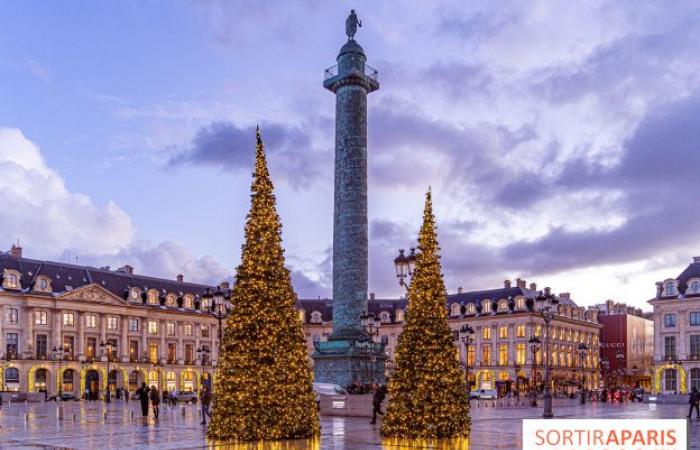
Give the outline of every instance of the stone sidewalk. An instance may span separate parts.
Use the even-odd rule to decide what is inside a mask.
[[[371,425],[363,418],[322,417],[322,435],[317,442],[298,441],[261,445],[219,445],[207,442],[204,436],[204,427],[199,424],[198,410],[194,405],[162,408],[160,422],[156,425],[151,417],[146,425],[140,422],[137,402],[104,404],[97,402],[65,402],[63,421],[56,420],[56,404],[50,403],[4,406],[0,418],[0,449],[46,449],[50,448],[69,449],[180,449],[213,448],[270,450],[331,449],[365,450],[370,449],[435,448],[416,442],[403,442],[384,446],[378,434],[378,425]],[[480,409],[473,413],[473,431],[468,447],[473,450],[509,449],[516,450],[521,448],[521,419],[541,416],[542,408],[508,408]],[[685,405],[609,404],[590,404],[585,406],[575,405],[555,407],[555,416],[561,418],[683,418],[687,412]],[[692,420],[690,427],[691,450],[700,449],[700,421]],[[450,443],[444,443],[440,448],[451,448]]]

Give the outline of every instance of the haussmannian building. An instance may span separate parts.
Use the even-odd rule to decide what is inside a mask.
[[[656,284],[656,298],[648,301],[653,307],[654,333],[654,372],[653,387],[655,392],[668,394],[689,392],[694,387],[700,390],[700,257],[694,257],[692,262],[677,278],[669,278]]]
[[[543,379],[544,322],[542,316],[531,309],[532,301],[538,294],[537,286],[518,279],[514,286],[507,280],[502,288],[479,291],[464,292],[460,289],[457,294],[447,295],[448,320],[454,334],[455,355],[468,369],[472,387],[483,389],[499,389],[502,393],[517,389],[524,391],[531,388],[535,373],[540,387]],[[582,382],[588,389],[599,388],[599,335],[601,326],[597,320],[597,312],[576,305],[567,293],[558,294],[559,303],[551,327],[551,375],[556,390],[574,391]],[[389,359],[386,371],[391,372],[397,340],[403,328],[406,299],[382,300],[370,295],[368,312],[378,317],[380,324],[373,339],[384,343]],[[327,339],[331,332],[332,318],[332,303],[329,299],[299,300],[300,313],[305,323],[308,348],[312,351],[315,343]],[[474,329],[473,344],[467,347],[461,339],[459,330],[467,323]],[[542,341],[535,360],[529,339],[535,335]],[[582,361],[579,355],[579,343],[586,344],[587,350]]]
[[[172,280],[136,275],[130,265],[114,270],[23,258],[21,248],[14,246],[9,253],[0,253],[0,386],[2,391],[45,392],[48,396],[58,392],[73,393],[79,397],[86,392],[97,398],[103,398],[108,380],[112,397],[117,387],[133,391],[144,382],[161,390],[195,390],[202,382],[208,383],[218,356],[218,322],[209,311],[209,299],[203,297],[209,286],[184,282],[182,275]]]

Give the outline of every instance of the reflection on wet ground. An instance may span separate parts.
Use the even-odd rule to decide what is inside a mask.
[[[367,418],[322,417],[322,434],[318,439],[263,443],[235,444],[206,441],[197,408],[193,405],[161,408],[161,417],[158,424],[151,418],[142,423],[137,402],[104,404],[96,402],[65,402],[63,420],[57,420],[57,404],[50,403],[4,405],[0,419],[0,448],[25,449],[69,448],[74,449],[144,449],[148,448],[169,449],[207,448],[245,450],[266,450],[339,449],[358,450],[375,449],[398,450],[428,449],[433,450],[481,450],[502,449],[515,450],[521,448],[521,419],[540,417],[542,408],[514,408],[473,410],[472,434],[469,440],[432,441],[406,440],[382,440],[378,433],[379,425],[371,425]],[[562,418],[685,418],[687,405],[604,404],[570,405],[556,407],[555,416]],[[690,449],[700,449],[700,421],[693,420],[690,424]]]

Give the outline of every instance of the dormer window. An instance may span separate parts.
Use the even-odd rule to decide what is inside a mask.
[[[471,304],[468,304],[466,309],[468,314],[474,314],[475,312],[475,306],[473,303],[469,303]]]
[[[687,294],[700,294],[700,280],[696,279],[694,279],[689,282],[688,290]]]
[[[396,321],[399,322],[403,322],[404,320],[404,311],[400,309],[397,309],[395,314],[396,316]]]
[[[3,287],[7,289],[20,289],[20,274],[14,270],[10,270],[6,269],[4,274],[4,278]]]
[[[299,318],[302,323],[305,321],[305,311],[303,309],[299,309],[298,312]]]
[[[193,300],[191,296],[187,295],[184,298],[184,308],[191,309],[195,308],[194,307]]]
[[[450,316],[455,317],[459,316],[461,312],[461,307],[459,303],[453,303],[450,307]]]
[[[153,305],[157,305],[159,304],[157,291],[152,290],[148,292],[147,299],[148,304]]]
[[[677,295],[676,290],[676,286],[675,282],[671,281],[670,281],[665,284],[665,296],[675,296]]]
[[[389,312],[383,311],[380,314],[380,319],[381,323],[390,323],[391,321],[391,320]]]
[[[486,301],[482,301],[482,311],[483,313],[487,313],[491,312],[491,301],[489,300],[484,300]]]
[[[507,311],[508,309],[508,301],[506,300],[500,300],[498,304],[498,310],[501,311]]]
[[[515,305],[517,310],[521,310],[525,309],[525,299],[522,297],[517,297],[516,300]]]
[[[130,297],[131,301],[139,301],[139,297],[140,293],[138,289],[136,288],[132,288],[130,291]]]
[[[311,314],[310,323],[321,323],[322,321],[322,316],[320,312],[318,311],[313,311]]]
[[[171,294],[166,297],[166,306],[171,307],[175,307],[176,305],[176,299],[175,295]]]

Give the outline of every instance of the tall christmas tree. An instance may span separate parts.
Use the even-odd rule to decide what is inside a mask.
[[[258,128],[255,169],[252,185],[252,201],[245,228],[245,242],[242,248],[242,262],[237,269],[236,280],[232,294],[232,313],[226,323],[215,381],[213,415],[207,434],[211,439],[240,441],[269,440],[311,437],[319,434],[320,427],[302,324],[295,306],[296,295],[292,287],[290,273],[284,265],[284,251],[281,244],[281,224],[276,209],[276,202],[266,162],[262,139]]]
[[[431,438],[464,437],[469,435],[471,425],[465,379],[456,355],[452,332],[447,321],[446,291],[442,277],[435,222],[432,210],[431,191],[427,192],[422,228],[420,232],[416,266],[408,294],[408,302],[404,328],[398,340],[396,351],[396,368],[389,384],[389,404],[381,425],[381,434],[386,437]]]

